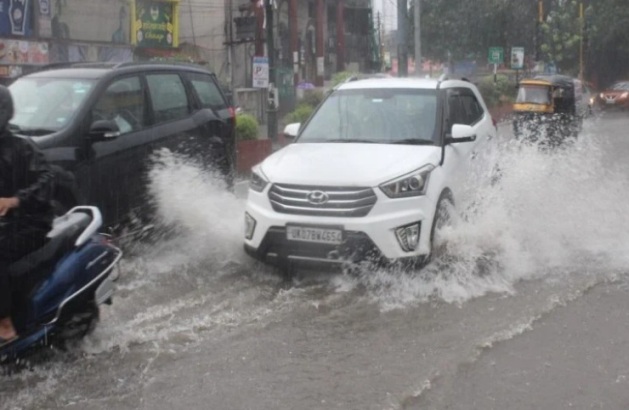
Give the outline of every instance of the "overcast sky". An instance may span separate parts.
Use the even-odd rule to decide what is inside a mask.
[[[397,25],[397,0],[373,0],[375,11],[375,16],[380,11],[382,21],[385,26],[385,31],[387,31],[395,29]]]

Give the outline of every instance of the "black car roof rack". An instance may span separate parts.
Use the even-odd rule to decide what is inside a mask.
[[[74,68],[84,68],[107,69],[117,69],[127,67],[146,65],[152,65],[156,66],[163,65],[171,65],[184,66],[194,68],[203,68],[203,66],[199,64],[184,62],[156,61],[129,61],[127,62],[70,62],[52,63],[40,66],[39,71],[55,69]]]

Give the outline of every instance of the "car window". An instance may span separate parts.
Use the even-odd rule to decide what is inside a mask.
[[[117,80],[111,83],[100,97],[92,110],[92,121],[105,120],[112,120],[116,122],[121,133],[124,134],[142,129],[146,125],[145,116],[145,102],[142,84],[138,75]]]
[[[188,75],[188,77],[201,103],[203,108],[210,108],[216,110],[220,110],[226,108],[226,104],[222,94],[210,75],[193,73]]]
[[[402,143],[407,140],[419,140],[429,143],[436,141],[437,96],[434,90],[408,89],[391,89],[381,88],[374,89],[341,90],[334,93],[324,101],[303,130],[298,141],[302,143],[313,142],[341,142],[349,140],[357,140],[375,143]]]
[[[183,83],[178,74],[151,74],[146,76],[147,82],[151,97],[151,101],[156,123],[166,122],[183,118],[189,114],[189,106],[186,91]]]
[[[470,93],[464,93],[459,97],[461,100],[461,106],[464,112],[465,120],[467,122],[463,123],[467,125],[472,125],[480,121],[483,116],[484,112],[482,107],[474,95]]]
[[[452,125],[457,124],[467,124],[467,120],[464,108],[463,108],[460,96],[456,92],[451,92],[448,97],[449,118],[450,122],[448,127],[451,131]]]
[[[9,88],[14,101],[15,113],[12,119],[11,124],[22,132],[33,136],[44,135],[48,132],[54,132],[67,126],[75,115],[93,89],[94,80],[85,79],[46,78],[40,77],[32,78],[26,77],[17,80]]]

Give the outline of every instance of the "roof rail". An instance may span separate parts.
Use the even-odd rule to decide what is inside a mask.
[[[202,64],[193,62],[171,61],[130,61],[126,62],[118,63],[114,68],[120,68],[139,65],[174,65],[190,67],[197,68],[206,68]]]
[[[449,76],[445,73],[444,73],[439,77],[438,82],[442,82],[448,80],[449,80]]]

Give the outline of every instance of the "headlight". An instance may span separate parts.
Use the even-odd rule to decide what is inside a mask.
[[[257,169],[252,171],[251,177],[249,183],[249,188],[256,192],[262,192],[268,184],[268,180],[262,175],[264,175],[261,170]]]
[[[621,98],[627,98],[629,96],[629,92],[625,92],[621,94],[620,97]]]
[[[604,93],[600,93],[599,97],[602,99],[604,98]]]
[[[380,189],[390,198],[400,198],[418,196],[424,195],[426,191],[429,176],[434,167],[431,165],[413,172],[380,185]]]

